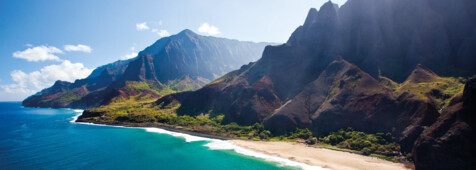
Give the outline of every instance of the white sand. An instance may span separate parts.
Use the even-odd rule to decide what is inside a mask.
[[[410,169],[401,164],[377,158],[366,156],[345,152],[321,148],[311,147],[304,144],[285,142],[270,142],[258,141],[236,140],[231,140],[229,141],[238,146],[266,154],[288,159],[294,161],[305,163],[309,165],[316,166],[338,170],[358,169],[379,170]]]

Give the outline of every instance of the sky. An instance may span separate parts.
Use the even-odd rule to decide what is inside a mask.
[[[178,33],[184,29],[189,29],[199,34],[247,41],[284,43],[298,26],[302,25],[310,8],[318,8],[329,0],[236,0],[230,1],[212,0],[92,0],[0,0],[0,101],[20,101],[29,96],[50,86],[57,80],[73,82],[74,80],[87,77],[93,69],[99,66],[119,60],[135,57],[139,51],[152,44],[162,37]],[[342,5],[347,0],[332,0],[332,2]]]

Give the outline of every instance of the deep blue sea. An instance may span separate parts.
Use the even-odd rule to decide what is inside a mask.
[[[219,169],[297,169],[296,167],[286,166],[282,163],[270,161],[265,158],[258,158],[237,153],[239,149],[233,150],[226,141],[214,141],[182,134],[175,134],[170,132],[160,133],[160,129],[153,129],[127,128],[70,123],[79,112],[71,109],[53,109],[25,108],[18,102],[0,102],[0,169],[204,169],[208,170]],[[248,151],[240,151],[243,153]]]

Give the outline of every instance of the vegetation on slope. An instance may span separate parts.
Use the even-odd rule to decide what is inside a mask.
[[[175,112],[181,105],[165,105],[161,104],[157,105],[152,102],[154,101],[143,101],[139,102],[129,100],[124,102],[116,103],[89,110],[88,112],[100,113],[100,116],[96,117],[89,117],[85,118],[86,121],[90,121],[98,123],[115,124],[149,125],[154,126],[162,126],[171,127],[188,131],[200,132],[215,135],[245,139],[268,139],[272,134],[268,131],[260,124],[256,124],[252,126],[241,126],[235,123],[227,124],[225,125],[221,123],[224,116],[221,114],[213,117],[209,116],[212,111],[195,116],[183,115],[177,115]]]
[[[162,96],[177,92],[178,91],[183,91],[179,89],[177,91],[173,90],[168,86],[165,86],[161,84],[156,82],[140,81],[129,81],[125,84],[127,85],[121,89],[123,89],[129,91],[135,90],[142,91],[152,91],[161,96]]]
[[[74,91],[66,91],[57,98],[51,98],[41,101],[44,102],[48,102],[54,100],[56,100],[58,102],[64,102],[64,103],[68,102],[72,102],[78,100],[85,95],[83,94],[81,94]]]
[[[79,100],[83,97],[88,93],[88,91],[84,86],[82,87],[73,89],[63,88],[59,89],[58,88],[56,92],[53,92],[45,90],[43,92],[46,94],[39,96],[33,96],[28,99],[34,101],[38,104],[43,106],[58,107],[63,107],[67,105],[72,102]]]
[[[462,93],[464,86],[464,81],[462,78],[444,77],[439,77],[434,80],[430,82],[418,82],[406,81],[400,85],[401,86],[397,89],[397,93],[402,93],[407,92],[415,95],[416,98],[423,100],[428,100],[432,99],[436,101],[435,105],[436,104],[442,107],[447,105],[452,97],[459,93]]]
[[[338,131],[330,133],[329,135],[319,138],[322,143],[337,147],[343,149],[348,149],[360,154],[367,155],[373,155],[384,158],[388,159],[392,159],[394,157],[399,156],[400,152],[400,146],[395,142],[395,138],[389,133],[385,133],[367,134],[363,132],[356,131],[349,127],[345,130],[342,129]]]
[[[178,115],[176,110],[182,106],[173,102],[167,105],[154,103],[156,98],[152,97],[144,97],[143,91],[152,91],[160,96],[176,92],[171,85],[176,83],[171,82],[167,85],[159,84],[159,85],[146,82],[128,82],[126,87],[122,88],[130,91],[135,90],[140,92],[133,96],[114,101],[111,104],[87,111],[96,113],[100,116],[84,117],[82,121],[86,121],[98,123],[127,125],[138,126],[152,126],[167,127],[189,131],[233,138],[259,140],[286,141],[304,141],[309,144],[314,144],[319,147],[323,147],[379,157],[390,160],[395,160],[401,158],[400,147],[391,133],[381,133],[369,134],[359,131],[355,131],[351,128],[344,130],[339,130],[323,136],[313,136],[313,133],[307,129],[300,129],[281,135],[275,135],[258,123],[250,126],[245,126],[234,123],[224,124],[222,121],[225,115],[217,112],[213,109],[199,113],[182,114]],[[435,101],[444,106],[450,98],[461,91],[463,87],[462,80],[457,78],[445,77],[440,77],[420,70],[406,81],[400,84],[384,77],[380,77],[380,82],[393,91],[398,95],[405,93],[413,94],[413,97],[419,100],[426,100]],[[215,81],[231,81],[237,73],[233,72]],[[359,81],[354,81],[359,75],[347,77],[351,82],[347,85],[352,89]],[[339,86],[341,81],[336,80],[330,91]],[[420,78],[421,74],[426,77]]]
[[[415,80],[415,78],[412,78],[412,75],[404,82],[400,84],[395,82],[388,78],[381,76],[379,78],[381,83],[393,91],[398,95],[406,93],[412,94],[414,99],[421,100],[432,101],[435,105],[441,109],[447,106],[451,98],[463,91],[465,79],[461,77],[456,78],[452,77],[440,77],[431,73],[428,75],[429,79],[421,81],[422,80]]]
[[[393,140],[395,139],[388,133],[366,134],[362,132],[355,131],[350,128],[331,133],[326,136],[321,136],[320,138],[314,137],[311,131],[307,129],[300,129],[281,135],[274,135],[269,131],[264,128],[264,126],[258,123],[250,126],[243,126],[236,123],[223,124],[222,122],[224,115],[213,113],[213,110],[196,116],[184,115],[177,115],[175,110],[180,107],[179,103],[174,105],[154,104],[152,100],[135,101],[129,100],[128,101],[116,103],[94,109],[88,110],[88,112],[92,112],[99,113],[100,116],[90,117],[86,117],[83,121],[107,124],[114,124],[144,126],[150,126],[169,127],[182,130],[240,139],[283,141],[296,141],[299,139],[305,141],[309,144],[316,144],[316,146],[348,151],[366,155],[370,155],[392,160],[394,157],[399,155],[400,147]]]
[[[109,104],[119,105],[124,104],[132,104],[136,101],[145,101],[154,102],[148,100],[154,99],[158,99],[159,97],[178,92],[185,91],[195,90],[206,84],[209,81],[200,77],[192,79],[187,76],[182,76],[184,77],[171,81],[167,82],[167,84],[163,84],[159,82],[153,81],[126,81],[125,86],[118,90],[119,95],[113,98]]]

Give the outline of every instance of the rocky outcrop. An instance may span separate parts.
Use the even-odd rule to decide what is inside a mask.
[[[400,95],[387,88],[371,76],[360,69],[344,60],[340,59],[331,63],[321,74],[316,80],[310,83],[295,97],[289,100],[266,117],[263,122],[266,128],[277,134],[293,131],[296,128],[307,128],[317,134],[328,133],[349,127],[352,127],[357,130],[370,133],[385,132],[390,132],[394,134],[401,145],[404,152],[409,153],[413,147],[413,143],[422,131],[423,127],[431,125],[439,115],[434,104],[428,101],[415,99],[408,93]]]
[[[476,164],[474,160],[476,157],[476,131],[476,79],[471,79],[466,83],[463,94],[454,97],[449,105],[435,123],[424,130],[422,134],[416,142],[412,152],[416,169],[476,169]]]
[[[105,113],[99,112],[95,112],[88,110],[86,110],[78,117],[77,122],[85,122],[84,120],[91,117],[99,117],[103,115]]]
[[[276,133],[282,133],[294,130],[296,127],[303,128],[308,128],[315,132],[330,132],[349,127],[353,127],[359,130],[370,132],[378,129],[382,131],[390,131],[399,113],[397,104],[393,93],[369,75],[361,70],[357,67],[341,59],[333,62],[323,71],[317,79],[307,84],[301,92],[282,106],[274,111],[271,115],[264,120],[264,126]]]

